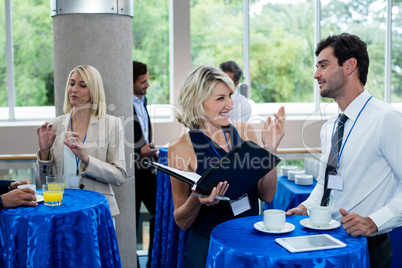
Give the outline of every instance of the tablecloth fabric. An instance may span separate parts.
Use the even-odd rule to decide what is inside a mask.
[[[121,267],[121,262],[117,240],[112,218],[107,200],[105,196],[97,192],[82,190],[66,189],[63,198],[63,205],[55,207],[47,207],[42,201],[37,207],[21,207],[2,210],[0,214],[0,267],[38,267],[42,268],[49,267]]]

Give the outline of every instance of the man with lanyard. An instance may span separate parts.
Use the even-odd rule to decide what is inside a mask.
[[[355,35],[343,34],[330,36],[319,43],[316,50],[317,60],[317,70],[314,76],[320,86],[320,93],[322,97],[333,98],[338,105],[341,113],[338,119],[332,118],[321,128],[321,146],[322,152],[320,170],[317,184],[308,199],[297,207],[289,210],[287,214],[307,215],[307,208],[320,205],[330,207],[332,211],[332,219],[340,221],[347,233],[353,236],[363,236],[367,237],[371,267],[390,267],[392,256],[392,248],[388,232],[402,224],[402,166],[399,161],[402,157],[402,114],[390,105],[372,97],[368,91],[363,88],[366,83],[369,64],[369,59],[366,44]]]
[[[157,157],[153,142],[151,142],[152,136],[152,130],[149,115],[146,107],[147,105],[147,100],[145,96],[149,85],[148,81],[149,77],[147,66],[141,62],[133,61],[133,96],[134,118],[134,124],[135,176],[136,200],[136,220],[137,232],[138,234],[140,211],[142,201],[150,214],[150,227],[148,255],[148,260],[147,267],[150,267],[152,254],[153,238],[155,222],[156,188],[156,178],[154,173],[149,167],[145,167],[143,164],[144,159],[151,158],[155,161]],[[138,262],[138,255],[137,257],[137,264]]]
[[[242,76],[242,70],[236,62],[232,61],[228,61],[220,64],[220,69],[230,77],[234,83],[235,90],[232,96],[233,102],[233,109],[229,113],[229,115],[231,122],[239,122],[237,121],[247,122],[251,116],[252,110],[251,106],[248,101],[246,97],[239,93],[236,88],[239,83],[239,81]]]

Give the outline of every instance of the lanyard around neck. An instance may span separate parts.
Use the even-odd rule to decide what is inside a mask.
[[[79,173],[79,164],[80,160],[75,154],[76,166],[76,174],[78,177]],[[71,130],[73,133],[73,128],[72,115],[71,115],[70,120]],[[87,132],[82,143],[83,145],[85,141],[87,136]]]
[[[341,150],[338,157],[334,150],[334,149],[332,145],[333,137],[336,123],[338,119],[335,120],[332,132],[331,141],[331,148],[337,160],[337,165],[336,169],[339,169],[339,164],[341,156],[343,152],[345,146],[352,131],[360,115],[366,106],[368,102],[372,99],[372,95],[365,103],[358,114],[355,121],[354,122],[341,148]]]
[[[204,136],[211,146],[212,148],[218,156],[220,158],[222,158],[215,148],[205,134],[198,128],[198,129]],[[221,128],[224,134],[228,147],[229,151],[231,150],[226,134],[222,126]]]

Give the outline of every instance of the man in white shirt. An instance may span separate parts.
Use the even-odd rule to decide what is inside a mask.
[[[220,64],[220,69],[225,73],[234,81],[235,91],[232,96],[233,102],[233,109],[229,113],[229,115],[231,122],[236,122],[240,121],[247,122],[251,116],[252,110],[251,106],[248,101],[246,97],[239,93],[236,88],[242,75],[242,70],[236,62],[232,61],[228,61]]]
[[[328,172],[327,161],[334,152],[331,140],[339,120],[331,119],[322,126],[321,133],[321,141],[322,155],[318,182],[308,199],[297,207],[287,211],[287,215],[307,215],[307,208],[314,206],[325,205],[331,207],[333,219],[340,220],[344,229],[353,236],[367,236],[371,267],[390,267],[392,256],[392,247],[388,232],[402,225],[402,166],[399,162],[402,158],[402,115],[389,104],[371,97],[370,93],[364,88],[367,78],[369,59],[366,45],[356,35],[345,34],[330,36],[319,43],[316,50],[317,60],[317,70],[314,76],[320,87],[320,93],[322,97],[333,98],[341,110],[347,117],[344,127],[342,145],[336,158],[336,172],[326,177]],[[325,190],[329,193],[328,198],[324,200]]]

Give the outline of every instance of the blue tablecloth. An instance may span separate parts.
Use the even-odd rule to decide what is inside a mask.
[[[253,216],[233,220],[225,222],[215,227],[211,234],[211,238],[209,252],[207,262],[207,267],[312,267],[369,267],[369,261],[367,245],[367,241],[365,237],[353,237],[349,235],[340,227],[334,230],[322,231],[311,230],[302,226],[299,221],[307,217],[301,216],[291,216],[287,217],[287,222],[292,223],[296,227],[294,231],[284,234],[271,234],[260,232],[254,228],[254,223],[264,220],[262,216]],[[291,253],[275,242],[275,238],[320,234],[326,233],[347,244],[345,248],[326,250],[297,253]]]
[[[311,192],[316,185],[316,181],[314,179],[314,184],[310,186],[305,186],[297,185],[292,181],[288,181],[286,177],[279,176],[278,179],[278,184],[277,191],[274,198],[272,202],[267,204],[266,202],[264,205],[264,210],[273,208],[278,209],[287,210],[297,206],[302,202],[308,198]],[[402,227],[399,227],[390,232],[390,236],[392,244],[393,250],[393,257],[391,265],[392,268],[397,268],[402,267],[402,254],[398,254],[402,251]]]
[[[117,240],[112,218],[107,200],[104,195],[91,191],[66,189],[63,198],[63,205],[56,207],[47,207],[42,201],[37,207],[21,207],[4,210],[0,212],[0,267],[92,267],[121,267],[121,262]]]
[[[295,207],[299,205],[299,204],[307,199],[317,183],[315,179],[313,182],[313,185],[306,186],[298,185],[293,181],[289,181],[286,177],[278,176],[278,185],[276,193],[272,202],[264,204],[264,210],[273,208],[278,209],[287,210]]]
[[[155,226],[153,249],[151,267],[182,267],[183,255],[187,232],[180,229],[175,223],[173,215],[174,210],[170,180],[170,176],[162,172],[158,172],[157,179],[157,192],[156,203]],[[168,164],[167,156],[168,148],[161,148],[159,151],[159,163],[166,165]]]

